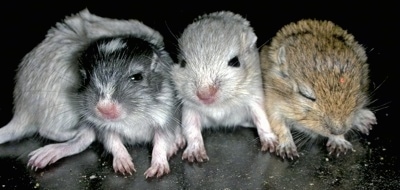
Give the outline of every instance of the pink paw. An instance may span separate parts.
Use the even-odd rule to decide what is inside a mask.
[[[64,145],[58,144],[50,144],[38,149],[31,152],[28,156],[30,157],[28,162],[28,166],[29,166],[36,171],[38,169],[43,168],[55,162],[64,157],[65,157],[66,153],[64,149],[63,150]]]
[[[189,162],[193,162],[195,161],[199,162],[208,161],[209,159],[204,146],[188,146],[185,150],[182,155],[182,159],[185,160],[186,158]]]
[[[352,150],[352,144],[343,138],[337,137],[330,137],[327,143],[327,148],[329,152],[330,156],[332,154],[336,154],[336,156],[339,156],[341,153],[345,155],[348,150]]]
[[[277,137],[273,134],[271,133],[267,133],[269,134],[264,134],[262,138],[260,135],[261,146],[261,150],[263,151],[267,151],[272,152],[271,153],[275,151],[275,150],[278,145]]]
[[[124,155],[126,156],[114,156],[113,163],[113,168],[115,172],[118,172],[123,174],[123,175],[127,174],[132,175],[132,172],[136,172],[134,165],[130,156],[128,155]]]
[[[163,162],[153,163],[150,168],[148,168],[144,174],[146,178],[152,177],[156,176],[158,178],[164,175],[169,173],[170,171],[169,165],[167,161]]]

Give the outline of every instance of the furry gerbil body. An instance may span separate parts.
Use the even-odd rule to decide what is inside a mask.
[[[99,17],[90,13],[86,8],[77,14],[69,17],[48,32],[46,39],[25,56],[18,69],[14,94],[15,102],[14,116],[10,123],[0,129],[0,137],[1,143],[18,139],[32,135],[36,133],[45,138],[61,142],[47,145],[30,153],[29,165],[35,168],[42,168],[64,157],[79,153],[87,148],[97,137],[104,145],[105,149],[113,155],[113,167],[116,172],[129,173],[135,170],[131,157],[124,144],[153,143],[153,148],[151,166],[145,173],[146,177],[161,176],[169,172],[168,158],[178,150],[178,146],[183,146],[183,137],[179,139],[180,131],[178,118],[179,110],[176,105],[173,86],[168,72],[173,61],[165,50],[162,35],[137,20],[120,20]]]
[[[264,100],[258,48],[256,46],[257,37],[250,26],[249,22],[239,15],[228,11],[221,11],[201,16],[191,24],[187,26],[178,40],[179,49],[178,54],[178,64],[173,67],[172,74],[179,97],[182,102],[182,117],[183,133],[186,138],[187,146],[183,153],[183,158],[191,162],[196,161],[201,162],[208,159],[201,132],[203,128],[234,127],[240,126],[251,127],[256,126],[261,142],[262,150],[273,150],[276,142],[276,137],[271,131],[270,126],[263,108]]]
[[[375,114],[368,108],[369,102],[368,88],[369,84],[367,58],[364,48],[355,40],[354,36],[330,21],[322,21],[305,19],[297,22],[288,24],[281,29],[272,40],[270,45],[262,48],[260,57],[266,96],[265,106],[272,129],[277,134],[279,143],[276,151],[279,156],[292,158],[298,155],[297,148],[291,134],[291,129],[294,128],[309,135],[309,137],[320,135],[328,138],[327,146],[330,153],[345,153],[348,149],[352,149],[351,143],[345,139],[345,134],[354,129],[366,134],[376,122]]]

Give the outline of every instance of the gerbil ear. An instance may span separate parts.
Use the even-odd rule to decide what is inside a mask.
[[[173,61],[172,59],[166,51],[162,50],[156,50],[153,54],[152,60],[150,68],[152,71],[159,72],[165,71],[165,69],[168,69],[164,67],[169,67],[172,63],[173,65]]]
[[[242,34],[242,45],[243,43],[245,48],[251,47],[249,48],[251,48],[255,46],[256,46],[257,39],[257,35],[256,37],[255,33],[247,31]]]
[[[158,54],[156,53],[154,53],[152,59],[151,65],[150,67],[151,71],[159,72],[157,71],[161,70],[159,68],[162,63],[160,63],[161,60]]]
[[[279,65],[287,63],[286,62],[286,51],[284,47],[280,47],[277,52],[276,58],[277,62]]]
[[[276,54],[271,56],[273,56],[273,60],[276,60],[276,62],[279,68],[280,68],[281,74],[283,77],[287,77],[288,75],[288,64],[286,62],[286,51],[284,46],[282,46],[273,54]]]

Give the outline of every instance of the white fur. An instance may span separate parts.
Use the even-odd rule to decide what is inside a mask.
[[[259,133],[262,146],[262,150],[273,149],[276,142],[276,137],[271,131],[263,106],[264,101],[260,68],[259,55],[256,45],[257,38],[250,26],[249,22],[237,14],[227,11],[221,11],[201,16],[186,28],[178,40],[179,46],[179,64],[174,66],[172,74],[179,97],[182,101],[182,119],[183,131],[189,145],[183,153],[183,159],[187,159],[191,162],[195,160],[200,162],[208,159],[201,133],[202,128],[233,127],[243,126],[248,127],[256,126]],[[236,57],[240,63],[240,67],[229,66],[228,62]],[[203,100],[196,94],[200,93],[210,94],[211,101]],[[180,66],[186,62],[185,67]]]

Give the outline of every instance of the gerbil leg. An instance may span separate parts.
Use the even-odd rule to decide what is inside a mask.
[[[345,139],[343,135],[332,136],[334,135],[330,136],[327,143],[327,147],[329,152],[329,154],[334,154],[336,153],[338,157],[341,154],[339,153],[344,153],[344,154],[348,151],[346,150],[352,149],[352,144]]]
[[[125,173],[132,175],[132,171],[134,172],[136,171],[130,155],[123,143],[118,134],[114,132],[105,132],[104,135],[104,145],[106,150],[110,152],[113,156],[113,167],[115,172],[119,172],[125,175]]]
[[[360,131],[363,133],[368,135],[369,134],[369,130],[371,130],[373,125],[377,124],[376,118],[373,112],[367,109],[361,109],[356,115],[354,119],[353,125]]]
[[[91,143],[95,141],[96,138],[95,133],[89,126],[81,125],[79,130],[75,137],[65,142],[61,143],[50,144],[31,152],[29,155],[30,158],[28,162],[28,166],[30,166],[35,169],[42,168],[55,162],[62,158],[76,154],[81,152],[87,148]]]
[[[186,144],[185,138],[182,133],[182,129],[179,123],[178,126],[175,127],[174,134],[174,144],[170,149],[168,152],[168,159],[172,156],[176,154],[179,150],[184,148]]]
[[[183,133],[187,141],[187,146],[182,155],[182,159],[186,159],[190,162],[194,162],[195,160],[198,162],[202,162],[205,160],[209,160],[208,156],[205,149],[204,143],[201,132],[201,128],[200,115],[196,112],[192,110],[187,109],[183,109],[182,111],[182,115]]]
[[[153,146],[151,164],[150,168],[148,168],[144,174],[147,178],[157,176],[155,177],[160,177],[165,174],[168,174],[170,171],[167,155],[167,151],[171,146],[175,146],[176,145],[170,143],[174,141],[169,141],[167,140],[168,136],[169,135],[162,132],[164,131],[156,130],[155,133],[153,141]]]
[[[278,144],[276,135],[272,132],[270,124],[267,118],[267,116],[264,110],[260,104],[255,103],[254,105],[251,105],[252,117],[254,123],[255,123],[259,137],[260,137],[261,145],[261,150],[263,151],[267,151],[274,152],[277,144]]]
[[[271,128],[278,137],[279,144],[276,149],[276,154],[284,159],[286,157],[293,159],[293,157],[299,157],[297,150],[297,148],[293,140],[293,138],[290,129],[285,125],[284,121],[279,118],[271,117],[270,118]]]
[[[36,126],[30,126],[29,123],[24,120],[22,116],[19,116],[15,115],[9,123],[1,128],[0,129],[0,144],[11,141],[18,140],[24,137],[31,136],[38,131]]]

